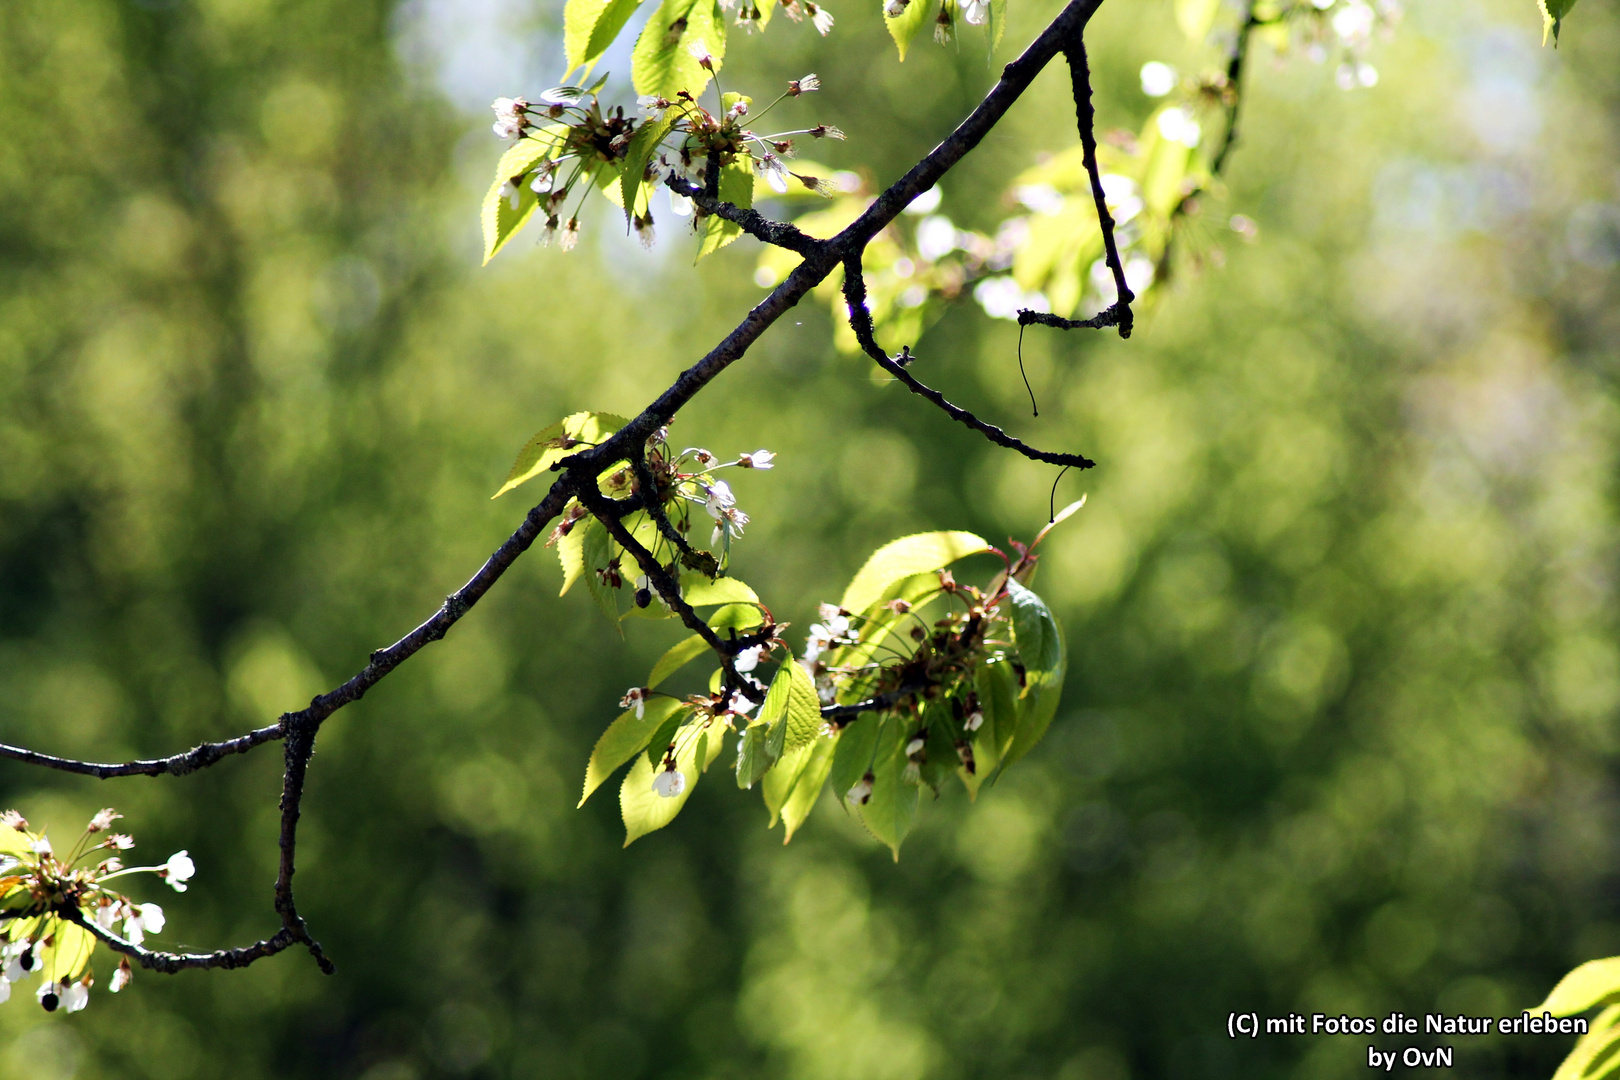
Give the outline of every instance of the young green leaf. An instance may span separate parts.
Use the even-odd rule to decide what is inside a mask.
[[[651,670],[648,678],[647,689],[655,688],[672,674],[708,650],[708,646],[702,637],[694,634],[673,646],[662,655]]]
[[[768,742],[769,729],[766,724],[757,722],[746,728],[740,737],[736,767],[738,787],[749,790],[775,763],[777,759],[771,754]]]
[[[850,612],[859,614],[884,597],[888,589],[903,579],[917,574],[932,572],[968,555],[990,550],[990,544],[974,534],[957,531],[942,531],[912,535],[895,540],[877,550],[857,574],[846,590],[840,606]]]
[[[1006,18],[1006,0],[990,0],[988,31],[989,45],[988,51],[992,59],[1004,36]]]
[[[565,596],[584,571],[584,541],[587,521],[581,520],[576,522],[567,534],[557,541],[556,550],[563,573],[563,583],[558,596]]]
[[[776,753],[781,756],[811,742],[821,730],[820,702],[813,682],[798,661],[788,660],[779,667],[759,711],[759,722],[771,725],[772,743],[779,747]]]
[[[559,143],[554,129],[531,128],[516,144],[506,150],[496,167],[495,177],[481,207],[485,246],[484,263],[488,263],[506,243],[532,216],[538,204],[538,198],[528,185],[520,182],[526,173]],[[518,196],[517,206],[512,205],[509,196],[501,194],[507,182],[513,182]]]
[[[637,199],[648,164],[663,139],[667,136],[673,125],[675,117],[672,111],[661,118],[644,123],[634,134],[628,147],[620,175],[622,190],[622,204],[628,222],[637,211]]]
[[[688,45],[700,42],[718,70],[726,48],[726,20],[716,0],[664,0],[659,8],[649,19],[635,46],[632,57],[632,80],[638,94],[662,96],[673,100],[681,89],[700,97],[713,75],[699,64]]]
[[[564,43],[566,60],[570,73],[575,69],[593,64],[609,47],[640,4],[641,0],[568,0],[564,14]]]
[[[681,582],[682,594],[687,603],[695,607],[711,605],[740,603],[755,604],[759,602],[759,597],[752,589],[739,579],[732,577],[723,577],[712,579],[697,573],[682,574]]]
[[[625,418],[609,413],[581,412],[569,416],[533,435],[520,451],[503,485],[491,498],[497,498],[533,478],[550,470],[553,464],[605,440],[628,422]]]
[[[1561,24],[1563,19],[1575,5],[1576,0],[1537,0],[1544,21],[1543,47],[1547,42],[1550,33],[1556,49],[1561,29]]]
[[[1601,1004],[1612,1004],[1620,1000],[1620,956],[1585,962],[1563,977],[1544,1001],[1534,1009],[1533,1013],[1548,1012],[1556,1016],[1571,1016]]]
[[[1598,1014],[1587,1032],[1577,1042],[1554,1075],[1553,1080],[1604,1080],[1620,1069],[1620,1056],[1615,1052],[1620,1043],[1620,1005],[1611,1005]]]
[[[890,722],[879,736],[874,773],[874,785],[870,801],[855,810],[871,834],[892,849],[897,862],[899,848],[914,819],[919,799],[919,786],[904,782],[903,773],[907,760],[903,751],[907,735],[903,726]]]
[[[780,806],[780,815],[785,831],[783,844],[787,844],[812,811],[822,791],[834,758],[836,746],[835,740],[822,738],[794,752],[805,756],[797,771],[796,779]]]
[[[582,547],[585,568],[582,576],[592,597],[621,637],[623,633],[619,618],[618,601],[619,590],[605,583],[598,571],[607,567],[618,553],[617,546],[598,519],[590,518],[575,526],[577,530],[583,530]]]
[[[620,766],[644,750],[653,734],[668,720],[686,708],[678,699],[659,697],[646,701],[642,717],[637,717],[634,710],[628,710],[613,721],[598,739],[587,765],[582,796],[578,805],[582,806],[594,791]]]
[[[43,980],[48,983],[64,983],[78,977],[87,965],[96,944],[94,936],[77,925],[58,918],[53,920],[55,929],[46,939],[48,943],[42,946],[39,953],[39,962]]]
[[[885,12],[885,23],[897,47],[900,61],[903,63],[911,41],[929,18],[934,6],[933,0],[909,0],[903,12],[897,17],[889,17]]]
[[[719,190],[720,199],[744,209],[752,208],[754,183],[753,170],[747,155],[739,155],[736,159],[726,164],[721,171]],[[741,235],[741,227],[716,215],[712,215],[703,220],[702,238],[697,256],[700,259],[729,244]]]
[[[732,629],[740,631],[748,630],[763,624],[764,616],[756,605],[745,603],[733,603],[721,607],[709,616],[706,620],[709,626],[717,631]]]
[[[876,713],[863,713],[854,721],[847,725],[838,736],[833,762],[829,774],[829,780],[834,795],[842,801],[872,766],[879,730],[884,722]]]
[[[723,746],[723,729],[711,720],[690,723],[677,734],[676,767],[684,776],[684,788],[678,795],[667,797],[658,794],[652,783],[663,766],[650,764],[645,754],[637,757],[621,786],[620,797],[621,813],[626,829],[626,847],[640,837],[665,826],[676,817],[694,789],[702,773],[720,753]],[[706,731],[699,729],[705,724],[710,725]]]

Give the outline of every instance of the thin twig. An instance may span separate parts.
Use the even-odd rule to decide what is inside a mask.
[[[1117,298],[1113,307],[1119,310],[1114,323],[1121,338],[1128,338],[1132,332],[1133,315],[1129,305],[1135,296],[1127,283],[1115,236],[1115,224],[1107,205],[1098,164],[1094,127],[1095,119],[1088,61],[1083,38],[1083,27],[1076,30],[1065,52],[1071,75],[1071,90],[1076,109],[1079,136],[1081,141],[1084,165],[1089,177],[1096,211],[1105,249],[1105,259],[1115,281]]]

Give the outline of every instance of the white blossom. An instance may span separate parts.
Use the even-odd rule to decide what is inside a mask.
[[[741,716],[745,716],[754,710],[759,703],[750,698],[742,690],[733,690],[731,694],[725,711]]]
[[[834,24],[834,17],[826,9],[806,0],[805,9],[810,16],[814,28],[823,36],[828,35]]]
[[[8,982],[17,982],[27,978],[37,965],[37,958],[35,954],[36,943],[29,941],[15,942],[7,948],[3,978]]]
[[[1201,125],[1185,110],[1178,107],[1166,109],[1160,113],[1157,122],[1158,131],[1162,137],[1190,148],[1197,148],[1201,138]]]
[[[789,94],[795,96],[804,93],[817,91],[822,87],[819,78],[815,73],[810,73],[796,80],[791,80],[789,84]]]
[[[729,487],[725,481],[716,481],[711,485],[706,485],[704,489],[706,494],[705,505],[706,509],[711,516],[718,520],[722,515],[722,511],[734,507],[736,500]]]
[[[670,103],[659,95],[640,95],[637,100],[638,112],[642,119],[655,119],[660,116]]]
[[[984,718],[983,713],[981,709],[976,709],[966,717],[964,724],[964,729],[969,732],[977,731],[982,725]]]
[[[9,980],[0,979],[0,1003],[4,1003],[9,999],[11,992],[11,984]]]
[[[963,7],[963,17],[966,22],[972,25],[982,25],[986,20],[988,13],[988,5],[986,0],[968,0]]]
[[[93,817],[87,828],[87,832],[94,833],[103,831],[110,827],[113,820],[123,817],[110,807],[102,810]]]
[[[883,10],[884,14],[887,18],[898,18],[904,14],[911,0],[886,0]]]
[[[925,738],[920,735],[913,737],[907,744],[905,748],[905,752],[908,757],[914,756],[924,749],[926,742]]]
[[[111,932],[115,923],[119,917],[119,905],[109,901],[101,904],[97,907],[94,917],[97,924],[106,931]]]
[[[81,981],[67,986],[62,995],[62,1003],[65,1011],[70,1013],[79,1011],[87,1006],[89,999],[89,987]]]
[[[187,891],[185,883],[195,875],[195,865],[187,850],[180,850],[168,859],[161,873],[170,886],[178,892]]]
[[[577,216],[569,219],[561,234],[558,243],[559,248],[565,252],[573,249],[577,244],[579,229],[579,224]]]
[[[688,53],[702,66],[712,69],[713,59],[704,40],[699,37],[689,42],[687,46]]]
[[[140,922],[146,932],[156,934],[162,932],[166,921],[165,915],[161,907],[154,903],[145,903],[138,906],[136,910]]]
[[[685,789],[686,778],[682,772],[677,769],[670,767],[661,771],[656,775],[651,788],[660,796],[666,798],[673,798],[679,796]]]
[[[693,211],[693,204],[690,198],[670,189],[668,197],[671,213],[678,217],[684,218],[692,216]]]
[[[49,856],[53,854],[51,843],[47,837],[41,837],[30,845],[30,849],[35,855]]]
[[[644,715],[647,691],[639,687],[633,687],[626,692],[619,702],[620,707],[624,709],[635,709],[636,719],[642,719]]]
[[[742,651],[735,657],[734,662],[735,669],[740,673],[747,673],[752,671],[764,660],[768,657],[770,650],[769,645],[760,645]]]
[[[500,196],[506,200],[511,210],[515,211],[518,209],[521,197],[521,190],[509,179],[503,182],[499,192]]]
[[[869,772],[849,790],[846,796],[846,801],[853,806],[865,805],[870,800],[873,789],[873,775]]]
[[[746,513],[735,507],[727,507],[717,512],[711,511],[716,517],[716,524],[711,535],[710,547],[720,543],[723,534],[738,539],[743,535],[744,528],[751,520]]]
[[[132,972],[127,958],[123,958],[111,978],[109,985],[110,992],[117,993],[130,983],[132,976]]]
[[[784,194],[788,191],[787,171],[777,156],[768,152],[756,164],[756,171],[765,178],[772,189],[779,193]]]
[[[765,449],[761,449],[749,454],[740,454],[738,460],[738,465],[744,468],[767,470],[773,468],[775,453]]]

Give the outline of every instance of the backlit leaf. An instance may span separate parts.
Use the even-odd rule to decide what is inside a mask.
[[[712,719],[690,723],[677,734],[676,767],[686,777],[682,794],[668,798],[658,795],[652,785],[657,771],[663,767],[649,764],[646,755],[638,755],[621,786],[620,799],[621,813],[626,829],[625,847],[640,837],[664,827],[676,817],[694,789],[702,773],[722,751],[724,728]]]
[[[559,144],[555,128],[532,128],[512,146],[506,150],[496,167],[495,177],[481,207],[485,245],[484,260],[486,264],[532,216],[538,204],[538,197],[521,178]],[[518,200],[515,209],[500,190],[509,181],[517,181]]]
[[[974,534],[957,531],[941,531],[907,536],[888,543],[874,553],[850,583],[840,603],[845,610],[859,614],[883,597],[889,588],[903,579],[917,574],[935,571],[965,556],[990,550],[990,544]]]
[[[685,706],[677,699],[658,697],[646,702],[642,717],[637,717],[634,710],[627,710],[612,722],[599,738],[588,761],[581,800],[578,805],[582,806],[590,796],[615,770],[644,749],[655,731]]]
[[[624,418],[610,413],[580,412],[569,416],[533,435],[520,451],[505,482],[492,498],[497,498],[538,475],[548,472],[553,464],[605,440],[629,422]]]
[[[719,198],[743,209],[751,208],[753,203],[754,181],[752,165],[747,155],[740,155],[722,168],[719,186]],[[743,234],[740,226],[716,215],[705,218],[702,224],[702,238],[697,256],[698,260],[727,245]]]
[[[673,100],[682,89],[699,98],[713,76],[697,62],[688,47],[693,42],[702,42],[718,69],[724,56],[726,44],[726,20],[716,0],[664,0],[656,12],[650,17],[635,46],[632,58],[632,81],[638,94],[661,96]]]
[[[903,62],[912,40],[932,14],[935,6],[933,0],[910,0],[905,9],[898,17],[890,18],[885,13],[885,23],[898,49],[899,59]]]

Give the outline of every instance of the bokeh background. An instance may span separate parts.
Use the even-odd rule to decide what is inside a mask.
[[[1132,339],[1032,332],[1023,350],[1044,411],[1029,419],[1013,357],[1017,329],[963,302],[917,344],[929,379],[1032,442],[1087,452],[1102,464],[1059,489],[1090,504],[1051,539],[1039,584],[1065,621],[1073,654],[1065,703],[1045,743],[973,807],[959,790],[928,806],[898,865],[828,800],[786,849],[758,803],[715,771],[672,827],[623,850],[612,789],[574,809],[588,747],[675,629],[639,623],[623,644],[536,550],[452,633],[326,726],[310,775],[298,879],[302,909],[340,968],[330,979],[295,952],[242,972],[148,976],[111,998],[105,958],[90,1009],[64,1018],[17,999],[0,1008],[0,1075],[19,1078],[786,1078],[812,1080],[1347,1076],[1365,1069],[1364,1038],[1226,1038],[1227,1012],[1518,1012],[1578,961],[1618,952],[1616,457],[1620,450],[1620,18],[1600,2],[1577,7],[1559,50],[1543,49],[1531,0],[1424,0],[1374,53],[1377,87],[1341,93],[1328,66],[1257,50],[1244,139],[1199,242],[1227,265],[1176,278]],[[569,256],[522,241],[480,269],[476,206],[500,148],[488,130],[493,95],[541,90],[560,75],[560,3],[544,0],[10,0],[0,7],[0,739],[101,760],[166,752],[260,724],[342,679],[433,609],[515,525],[538,490],[488,500],[524,439],[565,412],[637,410],[757,299],[750,240],[691,270],[692,244],[665,214],[659,250],[643,254],[599,205]],[[801,630],[878,542],[924,527],[1028,537],[1045,519],[1051,472],[998,452],[833,351],[826,309],[806,305],[681,416],[675,438],[729,453],[769,446],[779,466],[736,485],[755,522],[736,552],[736,569]],[[152,857],[188,847],[200,872],[185,896],[167,895],[167,945],[210,949],[269,933],[279,755],[273,748],[191,777],[98,782],[3,766],[0,800],[64,836],[109,803]],[[803,108],[851,135],[827,159],[888,181],[951,127],[994,78],[977,36],[896,62],[873,3],[844,3],[829,39],[781,19],[763,39],[733,41],[725,82],[746,91],[815,69],[827,88]],[[942,210],[964,227],[994,228],[1008,177],[1074,138],[1060,66],[944,185]],[[1178,32],[1169,0],[1113,0],[1092,28],[1102,126],[1136,127],[1153,106],[1136,82],[1142,62],[1208,63]],[[1568,1039],[1459,1039],[1459,1076],[1549,1076]],[[1013,0],[1004,60],[1056,9]],[[1216,224],[1235,211],[1259,222],[1252,245]]]

